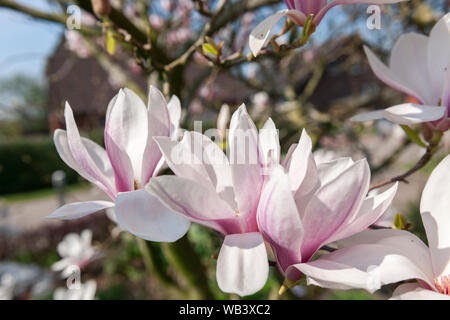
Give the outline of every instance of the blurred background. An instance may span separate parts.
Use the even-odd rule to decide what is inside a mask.
[[[69,202],[107,199],[106,195],[86,182],[60,160],[52,140],[54,129],[64,128],[63,109],[66,100],[70,102],[81,134],[103,145],[104,115],[109,101],[121,87],[129,87],[145,97],[149,83],[163,89],[165,79],[136,57],[135,52],[117,42],[108,48],[97,19],[84,5],[87,1],[43,0],[0,0],[0,299],[59,299],[82,298],[111,299],[238,298],[219,292],[215,280],[215,258],[221,242],[215,233],[194,225],[187,235],[188,241],[178,245],[186,254],[199,273],[189,279],[171,245],[148,243],[121,231],[106,214],[100,213],[78,220],[62,222],[42,219],[61,205]],[[366,25],[368,5],[337,6],[330,11],[305,46],[282,56],[268,56],[253,62],[216,66],[197,51],[170,75],[170,93],[178,95],[183,105],[183,128],[193,129],[193,120],[202,120],[204,130],[215,126],[218,113],[223,104],[228,104],[232,112],[244,101],[259,128],[270,115],[279,129],[283,153],[298,140],[304,127],[314,141],[315,157],[322,160],[345,156],[368,159],[372,170],[372,183],[400,174],[412,167],[425,151],[408,140],[402,129],[383,120],[358,126],[346,120],[358,112],[388,107],[411,99],[386,86],[373,75],[363,51],[363,44],[367,45],[386,61],[390,50],[399,35],[408,32],[428,33],[437,20],[449,10],[450,0],[412,0],[398,4],[381,6],[381,29],[369,30]],[[158,36],[151,40],[161,51],[165,61],[173,61],[195,42],[208,19],[207,8],[214,8],[217,1],[164,0],[142,1],[110,1],[114,9],[139,28],[151,27]],[[222,13],[226,19],[211,36],[225,57],[248,54],[248,36],[253,27],[266,16],[284,7],[283,1],[265,1],[264,5],[247,8],[248,1],[230,1]],[[395,214],[402,213],[411,224],[410,229],[423,238],[423,231],[418,211],[420,194],[428,174],[450,149],[450,139],[445,135],[440,151],[427,166],[402,184],[389,214],[382,223],[391,227]],[[271,276],[265,288],[250,299],[382,299],[390,294],[392,288],[387,287],[373,295],[360,291],[334,291],[299,285],[279,298],[278,289],[283,280],[272,267]],[[68,7],[74,3],[81,6],[82,30],[67,30]],[[66,291],[68,282],[79,286],[78,291]],[[81,272],[68,270],[74,265],[78,266]],[[291,34],[278,40],[289,41]]]

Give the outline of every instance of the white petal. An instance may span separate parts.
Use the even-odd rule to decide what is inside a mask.
[[[413,89],[409,87],[407,83],[383,63],[377,57],[368,47],[364,46],[364,50],[367,56],[370,65],[372,69],[376,76],[386,84],[391,87],[406,94],[414,96],[420,100],[421,98],[418,93],[416,93]]]
[[[436,275],[446,275],[450,274],[450,216],[449,212],[450,204],[450,156],[447,156],[433,171],[428,180],[422,194],[420,209],[427,236]]]
[[[415,283],[407,283],[401,285],[397,287],[393,294],[392,298],[389,300],[450,300],[450,296],[446,295],[430,290],[422,288],[419,284]]]
[[[435,95],[437,98],[442,91],[442,89],[445,70],[449,67],[450,57],[450,13],[446,13],[434,26],[431,31],[429,39],[427,56],[428,60],[428,67],[431,78],[431,86],[434,90]]]
[[[80,218],[107,208],[113,207],[114,203],[106,201],[91,201],[87,202],[77,202],[68,204],[61,207],[45,218],[50,218],[66,220]]]
[[[428,106],[409,103],[405,103],[387,108],[384,113],[385,118],[395,123],[402,125],[412,125],[420,123],[432,121],[441,119],[445,115],[446,108],[441,107],[437,106]]]
[[[180,124],[181,114],[181,103],[179,99],[176,95],[173,95],[167,105],[168,110],[170,119],[170,137],[175,138]]]
[[[145,190],[140,190],[123,193],[119,193],[116,199],[115,210],[118,223],[122,228],[139,237],[150,241],[167,242],[172,242],[177,240],[183,236],[188,230],[190,225],[189,221],[185,218],[169,209],[157,198]]]
[[[319,164],[317,169],[321,185],[325,185],[336,178],[336,177],[349,168],[355,163],[350,157],[343,157],[327,162],[323,162]]]
[[[245,233],[239,234],[226,235],[223,244],[218,257],[216,277],[220,289],[225,292],[237,294],[241,296],[245,296],[253,294],[263,288],[267,280],[269,268],[266,250],[262,236],[258,233]]]
[[[433,92],[431,85],[431,80],[429,73],[427,62],[427,57],[428,37],[420,34],[412,33],[408,33],[400,36],[391,51],[390,63],[390,67],[393,73],[409,88],[417,94],[413,95],[420,100],[424,104],[437,105],[439,100],[439,95],[441,91]]]
[[[270,117],[259,131],[259,137],[261,145],[262,152],[264,157],[265,165],[268,166],[278,164],[280,160],[280,147],[278,131],[272,119]]]

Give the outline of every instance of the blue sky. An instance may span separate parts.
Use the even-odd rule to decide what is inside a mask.
[[[47,57],[52,53],[55,46],[57,45],[63,31],[64,27],[54,23],[44,22],[40,20],[30,18],[24,15],[8,9],[0,8],[0,79],[9,77],[14,74],[21,73],[35,77],[39,77],[43,76]],[[44,0],[21,0],[18,2],[47,11],[54,11]]]

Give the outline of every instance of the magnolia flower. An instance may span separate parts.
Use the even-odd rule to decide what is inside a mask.
[[[147,186],[148,191],[158,196],[168,207],[186,216],[192,221],[213,229],[225,235],[217,262],[217,282],[222,291],[246,296],[255,293],[263,287],[268,277],[268,259],[265,244],[258,228],[256,217],[257,208],[264,179],[265,168],[271,161],[271,154],[275,155],[279,153],[275,141],[278,142],[278,135],[272,120],[268,120],[259,133],[243,105],[232,115],[227,142],[229,149],[229,157],[208,137],[196,132],[186,132],[181,142],[174,141],[167,137],[155,138],[169,166],[177,176],[164,176],[153,178]]]
[[[175,241],[184,235],[189,227],[189,221],[168,209],[155,197],[142,189],[151,178],[157,175],[164,163],[161,153],[152,136],[164,136],[169,137],[175,134],[178,127],[181,111],[179,99],[174,96],[167,105],[161,92],[154,87],[150,87],[148,110],[139,97],[132,90],[122,89],[112,100],[107,108],[105,131],[105,142],[106,150],[90,140],[80,137],[70,106],[66,103],[65,114],[67,131],[57,129],[54,134],[55,147],[63,161],[83,177],[103,190],[114,201],[95,201],[71,203],[59,208],[47,218],[68,219],[79,218],[114,206],[117,220],[122,228],[142,238],[152,241]]]
[[[450,217],[448,210],[450,203],[448,195],[450,191],[450,156],[447,156],[434,170],[430,176],[422,194],[420,209],[428,240],[428,247],[418,238],[414,234],[404,231],[392,229],[365,231],[341,242],[343,248],[325,256],[321,259],[301,268],[310,278],[310,282],[317,285],[340,289],[363,288],[373,292],[385,284],[411,279],[417,279],[419,283],[409,283],[400,285],[394,292],[393,299],[450,299]]]
[[[312,21],[311,21],[313,28],[319,25],[325,14],[332,8],[337,5],[341,5],[361,3],[374,4],[387,4],[396,3],[405,0],[332,0],[327,3],[327,0],[284,0],[284,2],[288,8],[277,12],[264,20],[254,28],[250,35],[249,42],[250,48],[254,56],[257,56],[259,52],[264,45],[271,31],[282,17],[289,17],[293,22],[299,26],[302,26],[306,23],[308,16],[312,15]]]
[[[14,291],[16,283],[14,276],[8,273],[4,273],[0,278],[0,300],[12,300],[14,297]]]
[[[80,235],[75,233],[68,233],[57,246],[57,251],[62,259],[54,263],[51,267],[52,270],[57,272],[62,271],[63,277],[69,277],[72,272],[72,266],[76,266],[81,269],[93,260],[98,254],[98,250],[93,247],[91,243],[92,241],[92,231],[88,229],[82,231]]]
[[[369,48],[364,47],[370,66],[378,78],[391,87],[417,99],[420,104],[408,103],[400,104],[389,108],[356,115],[350,120],[357,121],[367,121],[385,118],[395,123],[403,125],[411,125],[426,122],[435,129],[445,131],[450,127],[450,120],[447,115],[450,108],[450,12],[438,21],[432,29],[429,37],[420,34],[412,33],[401,35],[395,44],[391,52],[389,67],[382,63]]]
[[[61,288],[57,288],[54,293],[54,300],[94,300],[97,285],[95,280],[90,280],[84,283],[78,284],[78,288],[73,288],[67,289]]]
[[[344,238],[366,229],[380,217],[389,206],[396,192],[397,184],[380,195],[366,197],[369,188],[370,172],[366,159],[355,162],[350,158],[340,158],[333,161],[316,164],[311,151],[311,140],[304,130],[298,144],[291,147],[281,166],[276,168],[264,185],[258,210],[258,223],[261,232],[274,251],[279,269],[286,277],[288,281],[297,282],[305,272],[302,266],[308,264],[319,249],[323,246]]]

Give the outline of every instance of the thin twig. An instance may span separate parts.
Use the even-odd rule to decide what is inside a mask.
[[[441,138],[442,138],[442,132],[435,132],[435,135],[428,145],[425,153],[419,160],[411,169],[404,173],[376,184],[370,187],[369,191],[397,182],[402,182],[407,183],[409,182],[405,179],[414,173],[421,169],[426,165],[427,165],[435,153]]]

